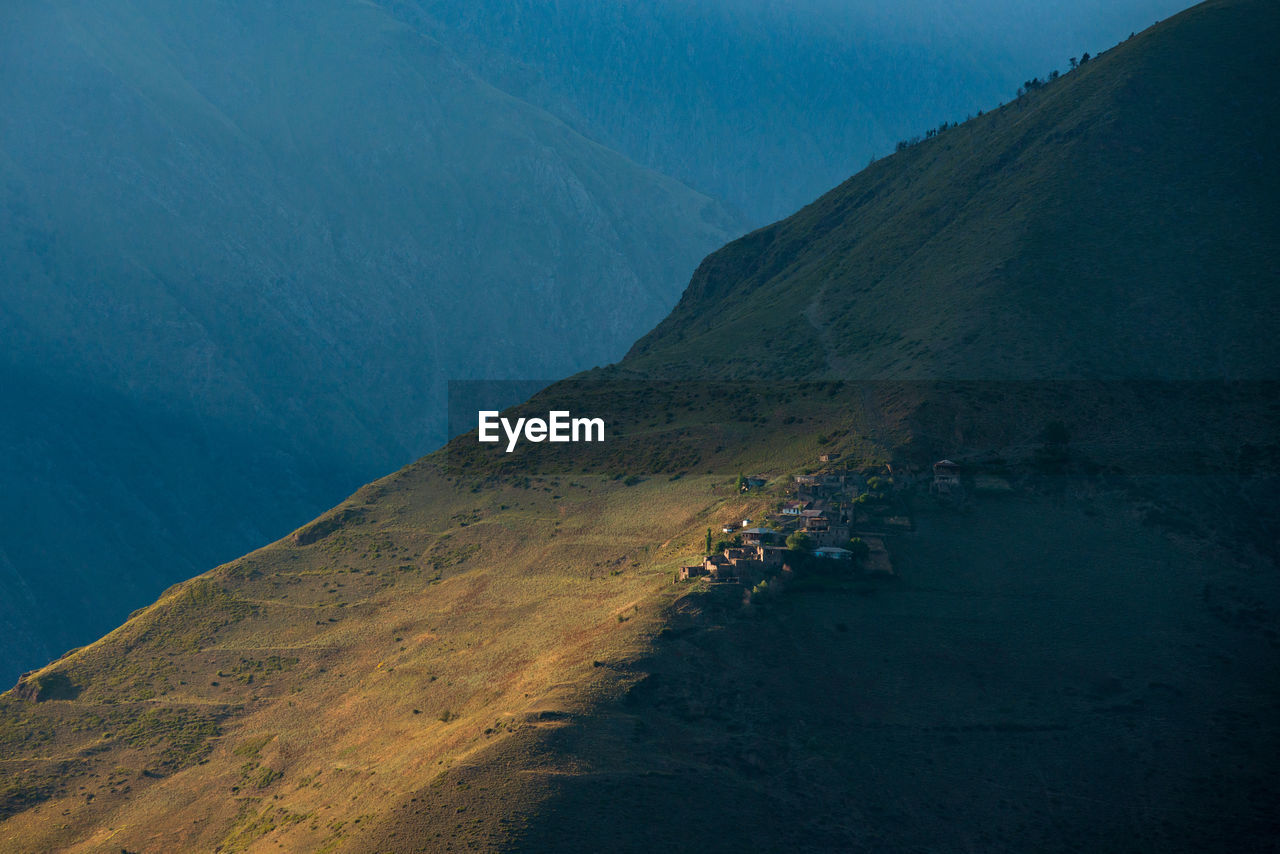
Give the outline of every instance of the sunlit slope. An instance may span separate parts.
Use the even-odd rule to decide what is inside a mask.
[[[915,532],[894,542],[897,581],[820,584],[747,609],[740,587],[707,592],[671,583],[676,567],[702,552],[706,529],[764,512],[778,494],[738,496],[734,464],[784,483],[824,451],[843,449],[852,465],[875,464],[894,452],[866,436],[898,433],[891,396],[824,384],[785,390],[804,423],[763,402],[752,421],[736,421],[736,397],[693,407],[674,396],[641,441],[620,437],[610,472],[541,473],[527,456],[469,452],[473,437],[370,486],[289,538],[175,588],[109,636],[26,678],[0,700],[5,812],[0,838],[13,851],[221,850],[653,850],[654,846],[765,847],[811,850],[906,843],[958,851],[957,838],[1001,850],[1063,850],[1137,835],[1154,845],[1254,840],[1266,831],[1268,813],[1257,806],[1277,782],[1250,761],[1257,744],[1271,744],[1268,621],[1280,600],[1266,563],[1207,497],[1236,481],[1223,475],[1120,476],[1110,472],[1043,478],[1020,452],[1012,426],[1004,471],[1019,491],[957,513],[915,500]],[[696,469],[658,472],[644,467],[655,444],[700,454]],[[1071,471],[1098,471],[1084,455],[1094,426],[1081,424]],[[1012,402],[1007,421],[1064,413]],[[700,424],[716,424],[699,446],[686,437]],[[1175,515],[1189,504],[1199,512],[1189,527]],[[1205,465],[1225,473],[1229,458],[1211,455]],[[1265,439],[1265,421],[1240,438]]]
[[[1273,2],[1207,2],[1140,34],[1014,102],[878,162],[793,216],[738,240],[705,260],[675,311],[632,349],[626,364],[640,371],[676,376],[708,372],[741,376],[760,370],[854,378],[1274,377],[1280,364],[1276,329],[1280,271],[1280,164],[1272,153],[1280,122],[1280,94],[1272,82],[1280,70],[1280,9]]]
[[[0,700],[0,772],[4,777],[2,841],[15,850],[99,850],[104,843],[139,850],[236,850],[282,843],[294,850],[338,850],[439,782],[440,772],[508,755],[535,757],[524,741],[502,746],[516,732],[559,727],[624,693],[679,590],[670,581],[679,564],[702,553],[706,529],[763,510],[764,500],[739,498],[728,470],[739,462],[782,476],[816,452],[815,428],[863,436],[861,403],[833,396],[822,386],[807,405],[804,425],[777,413],[767,424],[735,422],[738,401],[704,402],[658,428],[676,438],[710,422],[725,424],[692,447],[700,466],[682,471],[650,469],[653,434],[621,441],[609,472],[542,474],[532,460],[509,468],[504,454],[471,457],[472,436],[358,492],[347,502],[287,538],[174,588],[107,637],[27,676]],[[507,810],[531,809],[546,792],[545,780],[515,772],[507,801],[486,810],[483,828],[450,807],[459,841],[499,833]],[[870,440],[857,439],[868,460],[883,455]]]
[[[111,635],[44,670],[2,699],[7,810],[35,805],[7,821],[0,833],[5,850],[98,850],[106,844],[140,850],[235,850],[284,840],[292,850],[328,850],[429,785],[438,774],[524,729],[562,725],[561,717],[582,712],[597,693],[618,691],[619,676],[592,663],[628,659],[657,627],[661,610],[671,598],[670,574],[690,550],[692,533],[711,523],[703,511],[716,500],[705,477],[625,486],[603,478],[536,480],[528,486],[471,490],[443,478],[430,462],[367,488],[336,512],[345,521],[329,535],[305,546],[286,540],[175,588]]]

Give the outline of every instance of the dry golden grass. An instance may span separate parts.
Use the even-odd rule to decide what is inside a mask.
[[[0,847],[16,851],[401,850],[402,844],[443,850],[537,844],[568,789],[636,777],[658,811],[671,791],[658,785],[679,767],[705,780],[725,761],[756,763],[721,719],[707,730],[662,707],[640,716],[617,708],[654,666],[679,674],[682,685],[670,701],[695,717],[741,693],[759,649],[739,659],[729,649],[756,643],[738,624],[742,591],[681,599],[702,586],[671,584],[676,567],[703,551],[706,530],[745,516],[759,518],[789,474],[815,464],[818,452],[843,451],[842,464],[859,465],[896,453],[867,440],[866,397],[824,392],[792,404],[808,414],[803,424],[777,418],[742,428],[733,444],[715,430],[721,474],[647,475],[635,483],[602,475],[496,476],[480,467],[447,470],[439,453],[369,486],[299,533],[176,587],[109,636],[56,662],[23,684],[55,698],[34,702],[11,692],[0,698],[0,770],[11,815],[0,825]],[[1033,438],[1054,407],[1017,397],[991,402],[959,391],[932,389],[931,408],[911,408],[922,389],[909,387],[875,424],[877,435],[900,436],[907,421],[921,435],[981,402],[985,421],[965,415],[969,445],[1034,457]],[[1167,411],[1158,400],[1142,420],[1102,410],[1075,424],[1081,450],[1100,454],[1092,468],[1132,458],[1145,428]],[[770,671],[780,708],[792,689],[818,698],[846,656]],[[906,578],[937,577],[948,548],[979,548],[961,538],[902,553]],[[660,642],[691,608],[703,614],[711,646],[692,648]],[[933,641],[895,636],[892,615],[876,614],[881,639],[903,662],[924,655]],[[740,496],[733,489],[737,471],[774,476],[769,494]],[[773,647],[797,642],[767,620],[761,626]],[[769,753],[776,731],[742,720]],[[797,623],[853,601],[847,590]],[[704,676],[687,665],[715,648]],[[1018,522],[980,536],[1017,538]],[[685,767],[673,747],[702,757]],[[680,666],[666,659],[673,648],[689,658]],[[647,720],[667,728],[658,737],[643,728]]]
[[[730,495],[723,478],[651,479],[631,487],[606,478],[566,477],[475,493],[457,488],[430,462],[368,486],[342,507],[361,511],[336,531],[304,547],[286,539],[175,588],[112,634],[50,666],[78,686],[76,699],[32,703],[8,697],[9,708],[24,708],[55,734],[51,743],[28,748],[12,743],[5,765],[36,770],[57,789],[53,797],[8,819],[0,830],[6,851],[96,851],[107,845],[142,850],[252,850],[283,845],[292,850],[323,850],[337,846],[403,796],[523,728],[555,725],[545,713],[580,714],[619,678],[595,662],[623,661],[641,654],[675,593],[669,579],[681,560],[701,552],[703,530],[748,507],[735,498],[724,513],[714,492]],[[122,742],[119,730],[149,710],[171,710],[208,724],[218,735],[199,737],[165,767],[159,756],[172,746],[168,731],[137,747]]]

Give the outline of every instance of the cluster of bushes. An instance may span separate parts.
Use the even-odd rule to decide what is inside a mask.
[[[788,536],[785,543],[788,549],[793,552],[802,553],[811,553],[815,546],[812,537],[808,534],[803,532],[797,531]]]

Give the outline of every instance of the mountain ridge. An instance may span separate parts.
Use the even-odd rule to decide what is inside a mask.
[[[1280,353],[1234,355],[1197,325],[1210,312],[1232,312],[1227,322],[1248,347],[1258,347],[1278,318],[1264,285],[1280,265],[1263,247],[1280,243],[1280,227],[1272,201],[1280,190],[1280,175],[1267,149],[1278,105],[1265,81],[1275,63],[1228,16],[1243,13],[1231,4],[1203,4],[1157,27],[1161,40],[1148,30],[1011,103],[881,160],[787,220],[756,231],[705,259],[673,313],[633,347],[623,366],[688,374],[719,358],[729,373],[751,370],[749,359],[768,365],[765,341],[791,347],[826,322],[843,333],[836,354],[845,369],[833,372],[816,353],[798,354],[796,374],[871,379],[926,377],[955,379],[1274,377]],[[1197,73],[1196,52],[1233,85],[1233,109],[1214,108],[1219,78]],[[1244,208],[1238,233],[1210,243],[1199,235],[1234,213],[1233,206]],[[702,336],[701,348],[688,364],[679,362],[680,341]],[[1090,351],[1054,349],[1064,332],[1089,343]],[[1264,31],[1278,26],[1270,9],[1250,9]],[[665,347],[674,354],[665,365],[649,352]],[[872,323],[894,329],[900,338],[889,341]],[[1177,354],[1170,347],[1204,347],[1203,352]],[[1166,339],[1142,340],[1148,326]],[[1174,357],[1194,371],[1179,374]],[[768,309],[755,313],[749,295]],[[1231,39],[1231,51],[1215,40]]]
[[[926,123],[958,118],[1006,95],[1048,58],[1065,63],[1070,53],[1095,49],[1182,8],[1176,3],[1006,5],[999,2],[960,7],[931,0],[900,4],[890,13],[872,3],[812,3],[782,8],[766,2],[613,4],[457,3],[447,0],[406,0],[390,7],[423,29],[440,34],[482,77],[564,118],[572,127],[739,209],[750,224],[762,224],[790,214]],[[582,58],[569,69],[555,60],[565,55]],[[1003,22],[998,32],[986,26],[991,19]]]
[[[27,676],[0,700],[4,842],[18,850],[95,851],[106,845],[146,850],[652,850],[659,848],[818,850],[1218,850],[1259,848],[1275,838],[1276,717],[1274,617],[1280,610],[1273,495],[1279,458],[1273,383],[1183,382],[1222,375],[1210,348],[1190,348],[1192,367],[1165,384],[1049,383],[1050,375],[984,384],[932,376],[861,383],[835,372],[809,317],[836,336],[845,315],[813,297],[836,290],[820,275],[859,201],[840,191],[781,224],[751,235],[705,262],[681,309],[624,362],[552,386],[523,405],[535,410],[588,391],[630,420],[601,457],[490,453],[468,436],[365,488],[293,535],[178,586],[109,635]],[[893,577],[798,575],[780,594],[728,584],[672,583],[680,567],[704,557],[714,528],[774,514],[801,476],[848,468],[874,498],[892,476],[891,517],[869,515],[892,557]],[[1224,53],[1242,39],[1265,47],[1277,17],[1270,3],[1208,2],[1108,56],[1175,48],[1206,19]],[[958,507],[933,497],[928,466],[940,451],[1003,488]],[[1236,336],[1268,368],[1274,342],[1247,336],[1257,319],[1225,311],[1204,317],[1204,338]],[[912,170],[962,127],[876,165],[874,175]],[[1061,352],[1048,340],[1019,367],[1030,370]],[[940,348],[966,343],[960,324],[938,337]],[[743,494],[737,475],[758,473],[762,483]],[[882,316],[891,339],[906,310]],[[1214,233],[1232,233],[1235,216],[1218,221]],[[1026,166],[1005,162],[1011,182]],[[1265,260],[1275,247],[1248,243]]]

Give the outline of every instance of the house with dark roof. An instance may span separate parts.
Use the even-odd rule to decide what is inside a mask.
[[[744,544],[749,545],[764,545],[774,543],[780,536],[779,532],[768,528],[758,527],[744,529],[741,533]]]

